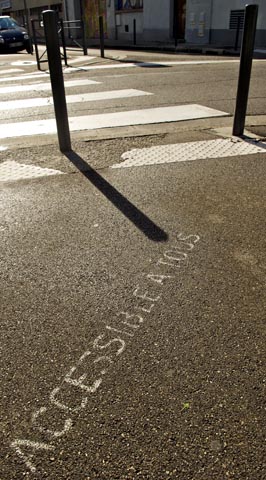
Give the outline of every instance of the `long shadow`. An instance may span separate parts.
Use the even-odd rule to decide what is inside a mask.
[[[115,60],[116,62],[125,64],[130,63],[134,64],[136,67],[145,68],[172,68],[172,66],[170,65],[163,65],[159,62],[146,62],[133,60],[127,59],[115,59],[112,57],[104,56],[104,59],[109,60]],[[68,65],[68,67],[77,68],[82,71],[83,66],[77,67],[74,65]],[[98,64],[96,65],[100,67],[100,64],[96,63]],[[90,64],[93,65],[95,64]]]
[[[163,242],[167,241],[168,237],[167,233],[159,227],[124,196],[91,167],[74,151],[66,152],[64,154],[71,162],[94,186],[128,219],[151,240],[158,242]]]

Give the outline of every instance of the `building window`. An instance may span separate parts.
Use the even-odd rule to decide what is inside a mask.
[[[143,1],[145,0],[115,0],[115,6],[116,10],[130,10],[143,9]]]

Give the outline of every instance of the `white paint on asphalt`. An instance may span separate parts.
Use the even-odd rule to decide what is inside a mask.
[[[169,281],[177,275],[180,279],[180,270],[187,265],[193,249],[201,238],[194,234],[184,235],[180,233],[176,235],[175,243],[167,246],[155,264],[149,266],[148,272],[142,273],[140,281],[142,285],[137,285],[133,290],[128,303],[130,307],[122,310],[118,309],[115,315],[110,317],[111,325],[106,325],[95,339],[91,341],[88,349],[78,358],[65,376],[58,381],[57,385],[50,393],[46,401],[46,406],[42,406],[32,413],[31,427],[44,436],[46,434],[49,442],[53,441],[53,444],[21,439],[15,439],[10,445],[24,462],[27,468],[33,473],[37,472],[42,474],[42,462],[34,458],[34,454],[40,450],[55,450],[55,441],[57,448],[61,438],[69,434],[75,425],[73,418],[78,414],[80,419],[81,411],[87,407],[91,395],[95,394],[103,382],[105,374],[109,379],[116,374],[114,368],[115,362],[129,345],[130,339],[138,335],[154,307],[160,303]],[[60,412],[65,412],[65,422],[62,430],[54,429],[54,421],[58,420],[61,429]],[[62,391],[68,392],[69,385],[76,386],[71,403],[69,401],[70,395],[62,395]],[[52,419],[51,427],[47,421],[49,413]],[[58,410],[58,415],[54,410],[55,406]],[[42,420],[44,414],[46,414],[46,418]],[[46,424],[42,427],[42,421]],[[77,402],[73,405],[73,400]],[[53,409],[49,412],[49,407]],[[28,453],[29,448],[32,453]],[[109,371],[112,367],[113,371]]]
[[[178,61],[146,62],[126,62],[109,64],[91,65],[87,65],[76,67],[71,68],[71,72],[83,70],[85,71],[103,69],[109,69],[132,68],[138,67],[147,68],[158,68],[161,66],[165,67],[170,66],[182,66],[191,65],[214,64],[237,63],[239,63],[239,59],[232,60],[208,60],[182,61]]]
[[[24,461],[26,466],[32,473],[36,473],[36,467],[33,465],[32,460],[32,454],[28,454],[23,452],[22,448],[30,449],[40,451],[38,450],[50,451],[55,449],[56,448],[52,445],[41,442],[30,441],[30,440],[17,439],[11,443],[11,447],[15,450],[16,454]]]
[[[39,166],[21,164],[12,160],[8,160],[0,164],[0,182],[8,182],[26,179],[30,179],[35,178],[46,176],[63,174],[62,172],[54,169],[45,168],[37,167]]]
[[[27,60],[23,61],[19,60],[19,61],[12,62],[11,65],[14,66],[30,66],[37,65],[37,62],[32,60]]]
[[[68,58],[68,63],[75,63],[84,62],[84,58],[85,58],[86,62],[89,61],[93,60],[98,57],[92,56],[86,56],[84,57],[84,54],[83,56],[79,56],[74,58]],[[66,68],[68,68],[67,66]]]
[[[23,72],[23,70],[21,69],[7,69],[5,70],[0,70],[0,75],[14,73]],[[0,80],[2,81],[2,77]],[[11,76],[10,78],[12,78]]]
[[[29,91],[47,91],[51,90],[51,84],[49,83],[40,83],[34,84],[20,85],[14,86],[0,87],[0,94],[2,93],[6,94],[7,93],[24,92]],[[101,82],[86,79],[83,79],[79,80],[75,80],[65,81],[63,85],[67,88],[79,86],[85,86],[89,85],[100,84]]]
[[[30,79],[36,79],[40,78],[45,77],[50,80],[50,76],[48,71],[48,73],[42,72],[42,73],[37,72],[33,74],[21,74],[20,76],[6,77],[4,78],[0,77],[0,82],[6,82],[6,83],[14,81],[22,81]]]
[[[137,125],[152,124],[214,117],[227,116],[227,113],[196,104],[184,105],[168,107],[163,107],[129,111],[125,112],[117,112],[113,113],[74,117],[69,117],[69,126],[71,131],[92,130],[97,129]],[[1,124],[0,134],[0,138],[10,138],[24,136],[28,136],[48,134],[52,134],[56,133],[56,124],[55,119],[49,119],[45,120],[40,120],[5,124]]]
[[[117,64],[115,63],[111,64],[89,65],[85,65],[71,68],[64,70],[67,73],[78,71],[85,71],[105,69],[118,69],[133,68],[137,67],[142,68],[159,68],[160,66],[164,67],[179,66],[206,65],[213,65],[235,64],[239,64],[239,59],[233,59],[229,60],[208,60],[182,61],[178,61],[146,62],[126,62]],[[266,61],[263,59],[254,59],[253,62],[261,62]]]
[[[126,161],[114,165],[110,168],[121,168],[172,163],[196,160],[227,157],[252,154],[266,153],[266,142],[245,141],[235,138],[227,139],[218,139],[206,141],[191,142],[167,145],[156,146],[148,148],[136,149],[126,152],[121,157]]]
[[[130,98],[139,96],[154,95],[151,93],[142,91],[134,89],[125,89],[123,90],[118,90],[98,92],[87,93],[75,95],[70,95],[66,97],[67,104],[76,103],[80,103],[93,101],[110,100],[122,98]],[[9,110],[19,109],[24,108],[41,107],[53,105],[53,100],[52,96],[47,98],[31,98],[19,100],[15,100],[0,102],[0,111]]]

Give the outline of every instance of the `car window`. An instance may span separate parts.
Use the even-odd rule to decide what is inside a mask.
[[[0,30],[12,28],[15,28],[19,26],[17,22],[13,19],[9,18],[0,18]]]

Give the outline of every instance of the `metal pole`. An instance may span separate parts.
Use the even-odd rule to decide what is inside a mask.
[[[83,51],[84,55],[88,55],[87,48],[86,30],[85,26],[84,13],[84,7],[83,0],[80,0],[80,15],[81,21],[82,35]]]
[[[24,6],[25,14],[26,18],[27,28],[29,35],[31,35],[31,27],[29,13],[29,9],[27,4],[27,0],[24,0]]]
[[[81,22],[82,36],[83,52],[84,56],[87,55],[88,55],[87,48],[87,42],[86,37],[85,24],[83,19],[79,22]]]
[[[256,28],[258,9],[258,5],[247,5],[246,8],[242,43],[240,59],[240,66],[238,84],[236,104],[233,128],[233,136],[239,136],[243,135],[245,123],[250,81],[252,64],[252,60],[255,40]]]
[[[134,19],[133,22],[133,40],[135,46],[136,44],[136,19]]]
[[[60,19],[61,36],[62,43],[63,53],[64,58],[65,66],[68,66],[67,61],[67,56],[66,45],[65,38],[64,27],[64,23],[62,19]]]
[[[42,11],[43,15],[44,29],[46,40],[47,51],[51,82],[57,128],[58,137],[60,149],[63,153],[71,150],[71,144],[68,119],[64,83],[61,61],[61,57],[57,27],[56,11],[51,10]]]
[[[101,15],[99,18],[99,25],[100,39],[100,43],[101,57],[104,58],[104,33],[103,22],[103,18]]]
[[[35,20],[32,20],[31,23],[32,27],[33,37],[35,49],[37,64],[38,71],[39,70],[41,70],[40,63],[40,59],[38,47],[37,40],[35,25]]]

